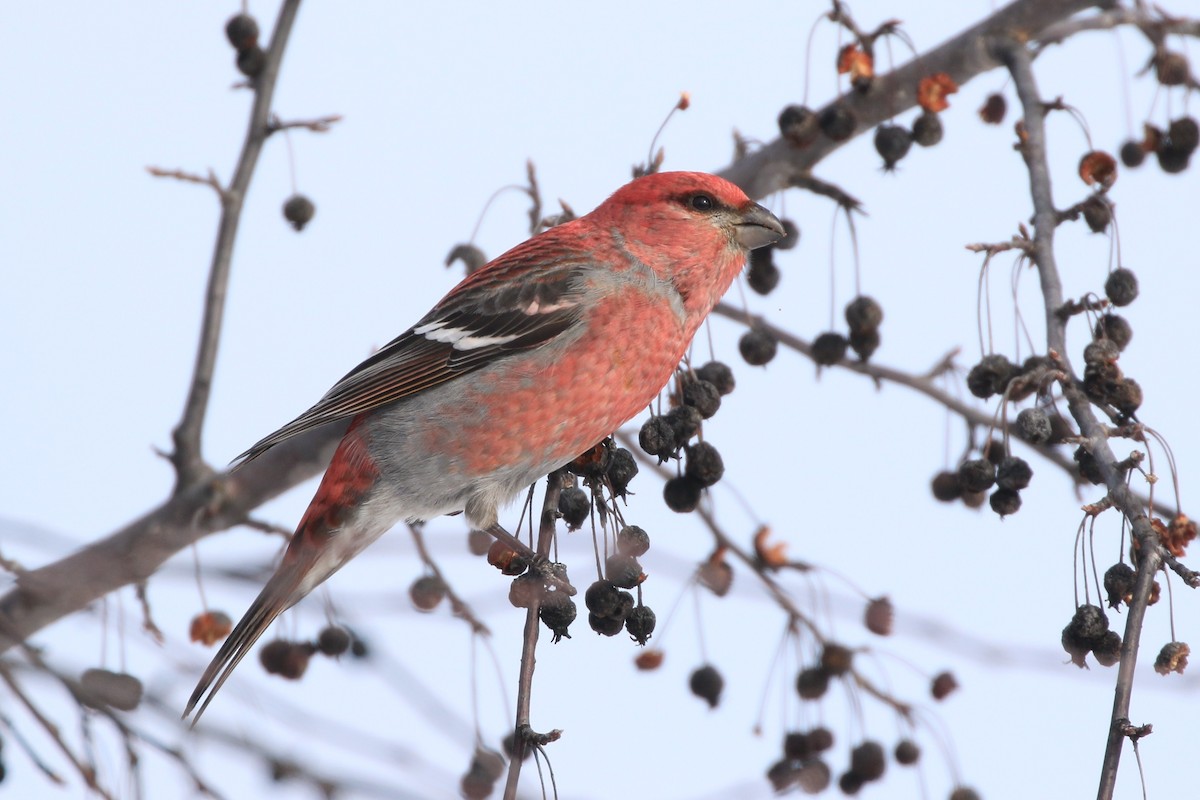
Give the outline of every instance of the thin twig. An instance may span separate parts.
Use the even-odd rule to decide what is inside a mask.
[[[204,462],[201,450],[201,434],[210,396],[221,332],[227,288],[234,247],[244,201],[263,145],[269,134],[270,109],[283,55],[299,5],[300,0],[283,0],[262,70],[254,82],[254,102],[243,147],[230,185],[220,193],[222,211],[210,267],[200,336],[190,388],[181,419],[173,432],[174,451],[170,457],[176,471],[176,494],[181,493],[207,478],[213,472]]]

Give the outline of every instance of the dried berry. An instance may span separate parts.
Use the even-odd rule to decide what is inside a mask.
[[[766,776],[775,792],[782,793],[796,785],[799,777],[800,761],[786,757],[772,764],[768,769]]]
[[[912,127],[912,140],[921,147],[933,147],[942,140],[944,132],[943,126],[938,114],[926,111],[916,118]]]
[[[841,792],[846,795],[853,796],[858,794],[865,782],[863,778],[858,773],[851,771],[847,771],[839,777],[838,785]]]
[[[852,111],[842,105],[838,104],[825,109],[819,117],[819,126],[824,134],[833,141],[840,142],[848,140],[853,134],[857,124],[856,116]]]
[[[709,703],[710,708],[714,708],[718,705],[724,682],[722,677],[715,667],[708,665],[704,665],[692,672],[689,681],[689,686],[692,693]]]
[[[232,629],[232,622],[229,616],[223,612],[217,611],[205,611],[195,616],[191,622],[189,632],[191,642],[199,642],[207,646],[211,646],[228,635]]]
[[[1133,328],[1123,316],[1116,314],[1105,314],[1097,320],[1096,329],[1093,334],[1097,338],[1104,338],[1117,345],[1117,350],[1123,350],[1129,347],[1129,342],[1133,337]]]
[[[1105,196],[1098,194],[1094,194],[1081,204],[1081,210],[1085,221],[1091,231],[1095,233],[1102,233],[1110,226],[1112,219],[1112,206]]]
[[[665,502],[670,509],[679,513],[687,513],[693,511],[699,504],[701,498],[703,487],[692,479],[685,476],[678,476],[667,480],[664,485],[663,493]]]
[[[959,684],[951,672],[942,672],[935,676],[931,683],[931,694],[934,699],[939,701],[944,699],[953,692],[958,689]]]
[[[1063,648],[1068,654],[1072,663],[1081,668],[1086,668],[1086,657],[1094,644],[1081,638],[1070,624],[1063,629],[1061,636],[1061,643]]]
[[[1183,54],[1171,51],[1161,50],[1154,56],[1153,63],[1158,81],[1165,86],[1180,86],[1188,82],[1190,75],[1190,70],[1187,58]]]
[[[443,581],[435,575],[424,575],[415,580],[409,591],[411,601],[418,610],[426,612],[434,610],[446,596],[447,589]]]
[[[1089,648],[1099,642],[1109,629],[1109,622],[1103,610],[1098,606],[1091,604],[1085,604],[1077,607],[1071,621],[1067,626],[1079,640],[1087,644]]]
[[[960,484],[964,490],[974,492],[983,492],[991,488],[995,482],[995,468],[991,461],[984,459],[975,459],[965,461],[959,466],[958,473]]]
[[[1112,304],[1119,307],[1128,305],[1134,301],[1138,295],[1138,282],[1135,274],[1129,269],[1122,267],[1111,272],[1105,284],[1105,292]]]
[[[807,733],[799,731],[793,731],[785,734],[783,746],[783,751],[785,758],[797,760],[807,758],[810,752]]]
[[[510,585],[509,594],[509,602],[516,608],[528,609],[532,607],[535,601],[540,600],[545,591],[544,580],[532,572],[528,572],[515,578]]]
[[[979,509],[989,500],[986,491],[963,491],[961,499],[966,508]]]
[[[739,351],[745,361],[752,366],[759,366],[767,364],[775,357],[778,343],[774,335],[763,328],[755,327],[743,334],[739,340]]]
[[[1154,668],[1157,673],[1164,676],[1173,673],[1183,674],[1187,666],[1190,649],[1186,643],[1180,642],[1171,642],[1163,646],[1155,660]]]
[[[232,17],[226,22],[225,31],[228,41],[237,50],[242,50],[258,44],[259,28],[257,22],[252,16],[242,13]]]
[[[789,105],[779,114],[778,123],[781,136],[792,144],[798,146],[804,146],[810,143],[815,137],[818,131],[817,114],[806,106],[796,105]]]
[[[1177,174],[1186,170],[1189,165],[1191,153],[1175,146],[1165,139],[1155,151],[1160,169],[1169,174]]]
[[[252,79],[257,77],[266,66],[266,52],[256,44],[237,51],[235,62],[236,67],[242,74]]]
[[[882,596],[869,601],[864,614],[864,625],[871,632],[881,636],[887,636],[891,634],[895,615],[894,607],[888,597]]]
[[[1026,461],[1018,457],[1011,456],[1003,459],[997,468],[996,477],[996,482],[999,487],[1016,491],[1026,488],[1030,483],[1032,476],[1032,469]]]
[[[661,463],[674,454],[677,449],[675,434],[672,426],[666,418],[661,416],[653,416],[644,423],[639,431],[638,444],[647,454],[658,457]]]
[[[310,644],[277,639],[262,647],[260,654],[260,662],[268,674],[274,674],[290,680],[296,680],[303,676],[312,654],[316,651],[316,647]]]
[[[781,272],[774,262],[772,254],[773,248],[769,246],[756,249],[750,254],[749,267],[746,274],[747,282],[751,289],[757,293],[764,296],[770,294],[778,285],[781,279]]]
[[[144,692],[143,683],[134,676],[127,673],[98,668],[89,668],[82,673],[79,683],[83,702],[92,708],[101,709],[109,708],[124,711],[134,711],[140,703]]]
[[[567,487],[561,491],[558,502],[558,510],[563,519],[571,529],[579,528],[587,521],[591,507],[591,500],[589,494],[584,490],[578,487]]]
[[[611,617],[618,613],[621,603],[621,593],[615,584],[607,580],[597,580],[590,585],[585,593],[585,605],[589,611],[599,617]]]
[[[648,551],[650,544],[649,536],[643,528],[633,525],[629,525],[620,529],[617,535],[617,547],[620,552],[635,557],[639,557]]]
[[[488,563],[500,569],[503,574],[510,575],[518,575],[524,572],[529,566],[528,559],[515,551],[506,544],[498,540],[493,542],[488,551],[487,557]]]
[[[288,198],[283,207],[283,216],[293,227],[297,232],[302,231],[307,224],[313,219],[315,212],[315,207],[311,200],[302,194],[295,194]]]
[[[568,629],[577,616],[577,610],[574,602],[566,592],[558,591],[552,591],[544,594],[539,611],[539,618],[552,632],[552,642],[556,643],[563,638],[571,638]]]
[[[1171,146],[1184,151],[1189,155],[1195,151],[1200,143],[1200,127],[1195,119],[1189,116],[1185,116],[1172,121],[1168,128],[1167,135],[1171,141]]]
[[[1122,416],[1127,418],[1134,414],[1143,402],[1143,392],[1139,384],[1133,378],[1122,378],[1115,383],[1108,395],[1108,401]]]
[[[1000,488],[991,494],[989,501],[991,507],[999,516],[1004,517],[1015,513],[1020,509],[1021,501],[1018,491],[1012,489]]]
[[[1046,412],[1039,408],[1027,408],[1018,413],[1016,420],[1016,427],[1019,434],[1025,441],[1035,444],[1042,444],[1048,442],[1052,433],[1052,427],[1050,419]]]
[[[682,445],[699,432],[703,419],[699,411],[691,406],[681,405],[670,409],[664,417],[671,426],[677,445]]]
[[[848,345],[846,338],[837,332],[826,332],[817,336],[812,345],[812,357],[815,363],[822,366],[829,366],[840,362],[845,356]]]
[[[877,780],[883,776],[886,766],[886,759],[885,752],[881,744],[875,741],[867,740],[851,750],[850,770],[858,774],[867,782]]]
[[[607,557],[605,567],[605,577],[618,588],[633,589],[646,578],[637,559],[630,555],[618,553]]]
[[[821,698],[828,689],[830,675],[824,668],[818,666],[802,669],[797,677],[796,687],[800,698],[807,700],[813,700]]]
[[[652,649],[647,649],[638,653],[634,661],[636,668],[642,671],[651,671],[660,667],[663,662],[665,655],[662,650]]]
[[[1131,598],[1136,579],[1136,573],[1131,566],[1123,562],[1118,562],[1109,568],[1104,574],[1103,583],[1107,596],[1109,608],[1117,608],[1122,601],[1128,603]]]
[[[637,644],[644,646],[652,635],[656,624],[656,615],[648,606],[638,606],[633,609],[626,618],[625,623],[626,630]]]
[[[999,125],[1003,120],[1006,114],[1007,104],[1005,97],[1001,94],[997,93],[993,93],[988,96],[983,106],[979,111],[979,115],[983,122],[994,125]]]
[[[1090,186],[1099,186],[1103,191],[1111,187],[1117,178],[1117,161],[1105,151],[1093,150],[1086,153],[1079,162],[1078,173],[1083,182]]]
[[[471,554],[477,556],[482,556],[487,554],[495,539],[485,531],[473,529],[468,532],[468,549]]]
[[[1105,480],[1098,463],[1092,454],[1081,444],[1075,451],[1073,455],[1079,469],[1080,474],[1083,478],[1096,485],[1100,485],[1104,484]]]
[[[981,800],[979,793],[972,788],[959,786],[955,788],[949,796],[949,800]]]
[[[617,448],[612,451],[610,460],[605,473],[614,496],[623,497],[627,494],[628,485],[639,472],[639,468],[631,452],[624,448]]]
[[[912,137],[908,130],[900,126],[886,123],[877,126],[874,142],[875,148],[884,161],[884,171],[892,171],[897,163],[907,155],[912,143]]]
[[[1003,393],[1009,382],[1020,371],[1005,355],[991,354],[986,356],[969,371],[966,381],[969,390],[974,396],[984,399]]]
[[[883,312],[879,303],[869,296],[859,295],[846,305],[844,312],[844,316],[851,333],[864,333],[878,329],[883,319]]]
[[[706,380],[696,378],[684,381],[682,387],[682,402],[686,405],[695,408],[705,420],[710,418],[719,410],[721,403],[721,395],[716,386]]]
[[[600,617],[593,613],[589,613],[588,618],[589,627],[595,632],[600,635],[611,637],[615,636],[624,630],[624,619],[619,616],[609,617]]]
[[[788,250],[792,249],[799,243],[801,236],[801,232],[798,226],[793,220],[786,218],[780,220],[785,232],[784,237],[774,244],[776,250]]]
[[[319,632],[316,642],[317,650],[327,656],[334,657],[342,655],[350,649],[352,638],[350,634],[345,628],[334,625],[328,625]]]
[[[853,651],[848,647],[835,643],[826,643],[822,649],[821,658],[821,667],[829,676],[839,676],[849,672],[853,664]]]
[[[850,334],[849,341],[850,346],[859,357],[861,361],[867,361],[878,348],[881,342],[880,333],[876,330],[870,330],[862,332],[853,332]]]
[[[894,757],[899,765],[909,766],[917,763],[920,757],[920,748],[912,739],[902,739],[896,745],[894,751]]]
[[[735,387],[735,381],[733,373],[730,367],[722,362],[712,361],[705,364],[696,370],[696,377],[712,384],[716,387],[720,395],[725,396],[731,393]]]
[[[962,486],[957,472],[947,471],[942,471],[935,475],[931,482],[932,493],[936,499],[942,502],[952,502],[962,497]]]
[[[733,569],[724,559],[710,559],[701,564],[697,572],[697,578],[701,584],[710,590],[718,597],[722,597],[726,595],[731,587],[733,576]]]
[[[1114,631],[1110,630],[1092,647],[1092,654],[1100,665],[1106,667],[1111,667],[1119,661],[1122,642],[1120,635]]]
[[[1133,140],[1129,140],[1124,143],[1119,151],[1122,164],[1127,167],[1131,168],[1135,168],[1141,165],[1145,159],[1146,152],[1141,143]]]
[[[689,445],[685,448],[686,462],[684,476],[700,486],[707,488],[718,482],[723,475],[724,469],[723,459],[717,449],[708,442],[698,442],[693,445]]]

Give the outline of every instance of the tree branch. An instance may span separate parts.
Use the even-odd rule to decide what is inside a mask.
[[[255,96],[248,128],[236,169],[230,185],[219,192],[222,211],[210,268],[201,331],[190,388],[181,420],[173,431],[174,449],[171,459],[176,471],[176,494],[186,491],[209,476],[212,471],[202,458],[201,433],[210,395],[219,344],[232,256],[244,201],[263,145],[272,130],[270,109],[283,55],[299,5],[300,0],[283,0],[262,70],[253,83]]]

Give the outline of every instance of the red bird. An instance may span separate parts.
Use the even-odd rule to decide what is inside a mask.
[[[630,182],[587,215],[534,236],[468,276],[416,324],[346,375],[311,409],[251,447],[242,457],[244,463],[292,436],[324,424],[349,418],[351,422],[278,568],[206,669],[187,705],[185,717],[200,703],[197,719],[269,624],[400,520],[417,521],[464,510],[470,526],[484,530],[497,526],[498,510],[524,488],[583,453],[647,407],[671,377],[700,325],[743,267],[749,251],[785,236],[781,222],[732,184],[708,173],[656,173]]]

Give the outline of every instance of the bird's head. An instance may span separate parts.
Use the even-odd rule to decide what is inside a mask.
[[[749,251],[776,242],[786,234],[782,224],[771,212],[748,198],[738,186],[711,174],[691,172],[666,172],[640,177],[618,190],[590,215],[615,235],[628,253],[651,268],[659,277],[676,285],[690,314],[706,315],[722,296],[745,263]]]

